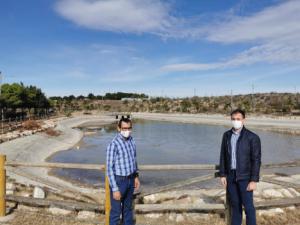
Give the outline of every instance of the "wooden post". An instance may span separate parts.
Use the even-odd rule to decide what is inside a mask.
[[[226,195],[225,210],[225,219],[226,225],[231,225],[232,212],[231,211],[230,200],[228,191],[226,191]]]
[[[111,204],[110,199],[110,192],[109,181],[107,176],[105,176],[105,225],[109,225],[110,215]]]
[[[6,214],[6,202],[5,198],[6,192],[6,175],[5,166],[6,156],[4,155],[0,155],[0,217],[4,217]]]

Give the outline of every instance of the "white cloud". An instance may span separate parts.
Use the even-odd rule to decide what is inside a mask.
[[[295,64],[299,63],[300,57],[300,28],[299,24],[300,18],[300,1],[286,1],[283,3],[275,6],[269,7],[261,11],[250,16],[244,17],[231,16],[224,21],[226,22],[220,22],[204,29],[207,33],[205,37],[208,41],[226,44],[247,43],[252,43],[253,47],[239,53],[226,60],[219,61],[205,64],[201,63],[183,63],[171,64],[163,66],[161,70],[170,72],[179,71],[197,71],[219,69],[230,68],[259,63],[290,63]],[[193,31],[190,32],[195,35],[200,33],[196,30],[202,28],[197,28]]]
[[[221,63],[202,64],[198,63],[179,63],[177,64],[172,64],[164,66],[161,69],[168,72],[175,71],[179,72],[180,71],[193,71],[208,70],[220,68],[224,65]]]
[[[184,62],[184,63],[177,62],[168,64],[162,67],[162,71],[196,71],[220,69],[236,67],[258,63],[298,63],[300,59],[300,28],[299,24],[300,18],[300,1],[284,1],[255,13],[251,15],[243,16],[232,15],[236,10],[229,10],[229,12],[214,17],[206,24],[204,24],[204,17],[200,15],[193,18],[179,18],[171,15],[171,6],[160,0],[59,0],[55,7],[58,13],[74,23],[87,28],[114,32],[137,33],[149,33],[158,35],[164,38],[190,38],[198,40],[204,40],[224,44],[250,43],[253,46],[224,60],[219,60],[209,63]],[[110,54],[114,52],[114,48],[107,50],[101,50],[103,54]]]
[[[55,8],[58,13],[69,20],[81,26],[93,29],[117,32],[128,32],[141,33],[145,32],[156,33],[160,33],[167,29],[175,19],[169,13],[169,6],[166,4],[158,0],[108,0],[110,1],[102,0],[59,0],[56,5]]]
[[[299,27],[300,15],[299,13],[300,9],[300,1],[286,1],[283,3],[275,6],[269,7],[251,16],[246,17],[236,16],[238,17],[233,16],[228,22],[222,22],[212,28],[207,36],[208,40],[217,42],[226,43],[248,42],[251,41],[260,41],[279,40],[287,35],[293,35],[300,32],[300,25]]]

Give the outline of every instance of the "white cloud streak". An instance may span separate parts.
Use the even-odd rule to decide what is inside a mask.
[[[80,26],[92,29],[107,31],[131,33],[142,33],[146,32],[155,33],[161,33],[168,29],[175,18],[169,15],[169,6],[166,4],[158,0],[108,0],[110,1],[102,0],[59,0],[55,6],[56,11],[62,16]]]
[[[300,60],[300,28],[299,24],[300,18],[300,1],[287,1],[279,5],[269,7],[257,13],[247,17],[232,17],[224,22],[220,22],[207,29],[206,28],[207,34],[204,38],[209,41],[225,44],[248,43],[252,43],[254,46],[226,60],[206,64],[198,63],[183,63],[166,65],[162,67],[163,71],[171,72],[182,71],[201,71],[217,69],[231,68],[258,63],[288,63],[297,64]]]
[[[219,18],[212,19],[208,24],[204,25],[201,16],[194,18],[179,18],[172,15],[172,6],[160,0],[59,0],[55,6],[56,11],[62,16],[80,26],[92,29],[105,31],[131,33],[148,33],[158,35],[164,38],[189,38],[208,41],[223,44],[251,43],[252,47],[233,56],[225,60],[216,61],[209,63],[186,62],[182,63],[168,64],[160,68],[165,72],[188,71],[201,71],[231,68],[259,63],[298,63],[300,59],[300,1],[295,0],[285,1],[248,16],[237,16],[230,13],[223,15]]]

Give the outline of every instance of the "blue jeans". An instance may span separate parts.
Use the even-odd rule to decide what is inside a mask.
[[[122,216],[123,225],[132,225],[134,224],[133,217],[133,204],[134,182],[134,178],[132,175],[131,177],[115,176],[118,187],[121,194],[121,200],[119,201],[113,199],[113,193],[111,189],[110,192],[111,203],[110,218],[110,225],[119,225],[120,223],[120,218],[121,214]]]
[[[244,206],[246,217],[246,224],[249,225],[256,225],[256,213],[255,208],[253,202],[253,191],[247,191],[247,187],[250,181],[248,180],[240,180],[236,181],[236,172],[235,170],[231,170],[231,171],[227,178],[227,190],[229,195],[230,207],[231,205],[232,219],[231,217],[232,222],[231,225],[241,225],[242,223],[242,206]]]

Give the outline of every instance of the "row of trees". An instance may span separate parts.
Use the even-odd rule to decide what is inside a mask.
[[[23,115],[28,112],[30,113],[39,114],[42,112],[44,113],[46,110],[50,108],[50,102],[41,89],[36,87],[32,85],[26,86],[22,83],[13,83],[11,84],[3,84],[1,87],[0,103],[5,115],[13,116],[21,113]],[[19,108],[22,112],[16,112]]]
[[[61,101],[62,100],[66,101],[81,100],[89,99],[90,100],[120,100],[123,98],[140,98],[144,99],[148,98],[148,95],[141,93],[143,94],[133,93],[117,92],[115,93],[107,93],[104,95],[95,95],[92,93],[90,93],[86,96],[82,95],[80,95],[76,97],[73,95],[65,96],[63,97],[59,96],[55,96],[49,98],[52,100],[57,100]]]

